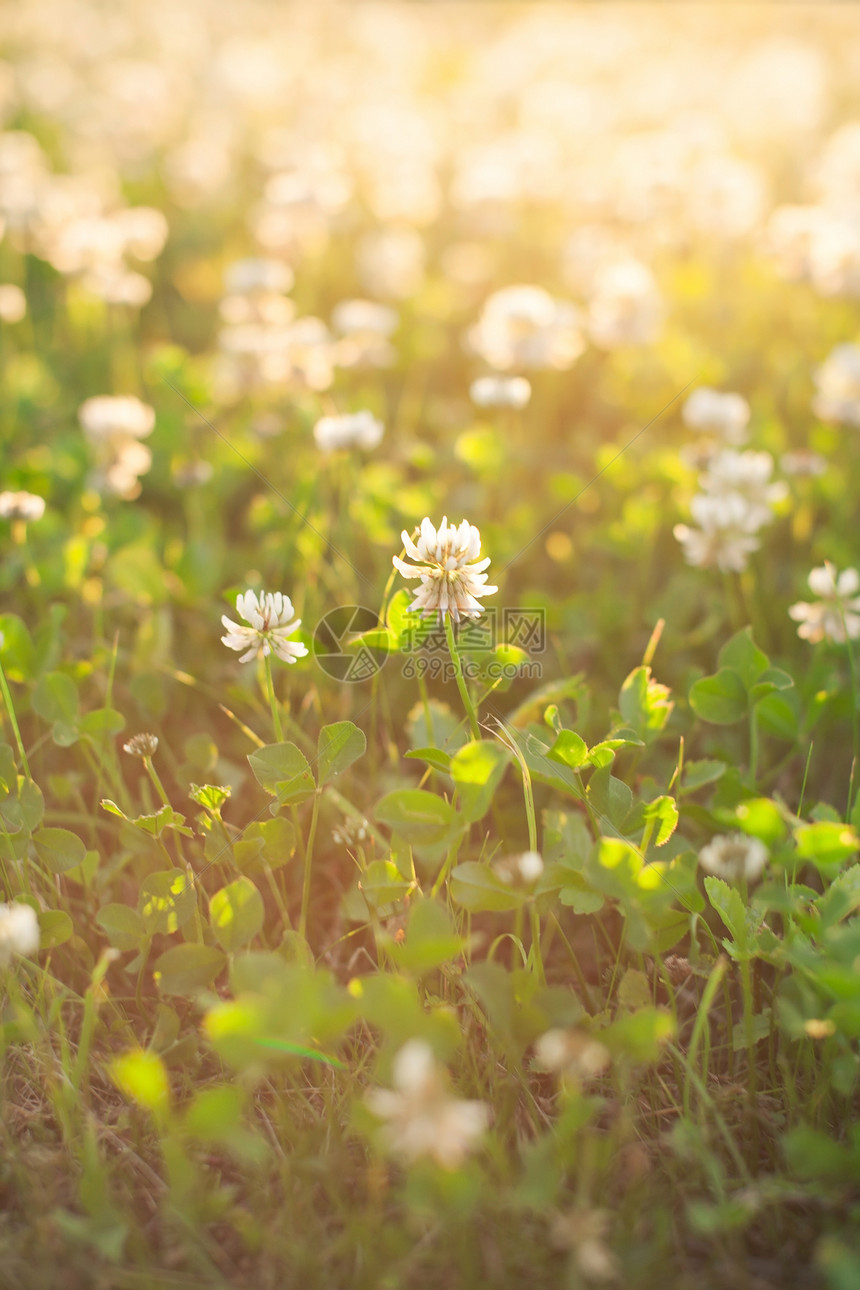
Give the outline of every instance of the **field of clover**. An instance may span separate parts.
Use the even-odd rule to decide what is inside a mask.
[[[5,1290],[278,1290],[321,1286],[362,1290],[575,1290],[602,1284],[640,1290],[855,1290],[860,1283],[860,529],[860,14],[854,6],[274,4],[274,0],[0,0],[0,1286]]]

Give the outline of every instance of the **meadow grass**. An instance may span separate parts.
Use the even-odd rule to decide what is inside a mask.
[[[634,1290],[853,1290],[860,1282],[860,805],[857,661],[860,615],[855,483],[860,460],[860,124],[852,10],[833,7],[202,4],[34,0],[25,13],[9,2],[0,74],[0,543],[0,1286],[2,1290],[341,1287],[359,1290],[547,1288],[624,1284]]]

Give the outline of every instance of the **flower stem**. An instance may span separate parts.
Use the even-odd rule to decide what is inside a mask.
[[[0,687],[15,737],[22,765],[27,779],[32,780],[32,777],[17,720],[11,695],[2,665],[0,663]]]
[[[272,714],[274,731],[277,742],[283,742],[283,731],[280,714],[274,688],[272,669],[272,658],[270,653],[264,657],[267,693]]]
[[[445,613],[444,618],[446,638],[459,691],[468,717],[472,738],[478,742],[481,738],[477,715],[468,689],[455,639],[450,614]]]
[[[300,935],[306,939],[307,920],[310,898],[310,893],[313,853],[313,849],[319,809],[320,793],[318,789],[314,794],[311,820],[309,834],[305,848],[302,898],[298,930]]]

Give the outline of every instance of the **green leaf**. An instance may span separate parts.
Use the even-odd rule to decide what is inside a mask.
[[[279,805],[295,805],[311,797],[316,790],[316,786],[310,765],[302,752],[293,742],[284,742],[262,747],[247,756],[255,778],[267,792],[276,797]]]
[[[776,803],[768,798],[753,798],[741,802],[735,810],[734,817],[730,822],[737,825],[745,834],[759,838],[771,848],[780,843],[786,836],[787,828],[783,815]]]
[[[723,666],[715,675],[705,677],[693,683],[689,692],[689,701],[693,710],[701,719],[714,724],[733,724],[743,719],[747,713],[747,693],[739,672]]]
[[[435,769],[446,773],[450,772],[451,755],[443,750],[431,747],[424,747],[408,751],[404,754],[406,758],[422,760]]]
[[[571,770],[576,770],[588,764],[588,748],[586,743],[578,734],[571,730],[561,730],[548,750],[547,757],[568,766]]]
[[[801,824],[793,830],[797,846],[797,853],[800,858],[811,861],[821,872],[828,874],[837,869],[860,848],[860,840],[854,828],[841,822],[829,821],[821,821],[811,824]]]
[[[81,734],[97,739],[117,736],[125,727],[125,717],[118,711],[111,708],[99,708],[87,713],[80,719],[78,728]]]
[[[217,892],[210,898],[209,911],[210,924],[218,942],[226,952],[233,952],[248,944],[262,928],[265,916],[264,902],[259,891],[249,878],[242,876]]]
[[[40,858],[54,874],[61,874],[81,864],[86,854],[86,845],[78,835],[68,830],[60,828],[41,828],[33,836],[33,843]]]
[[[163,933],[170,934],[183,926],[193,916],[196,905],[196,896],[185,872],[177,868],[153,873],[145,878],[141,886],[138,909],[148,934]]]
[[[366,738],[362,730],[349,720],[323,726],[319,733],[317,771],[320,786],[335,778],[363,755],[366,749]]]
[[[668,795],[663,795],[645,804],[643,808],[643,819],[647,821],[653,820],[658,822],[657,830],[653,838],[654,845],[661,847],[669,840],[678,824],[679,816],[677,805],[674,799]]]
[[[512,730],[510,732],[515,739],[532,777],[547,784],[580,800],[585,800],[579,777],[566,764],[550,759],[548,755],[550,746],[539,739],[531,732],[520,734]]]
[[[390,906],[396,905],[413,887],[413,883],[402,875],[396,864],[390,860],[375,860],[370,863],[362,874],[359,883],[359,888],[369,908],[377,913]]]
[[[458,789],[460,813],[469,821],[481,820],[490,807],[495,792],[513,755],[496,741],[479,740],[467,743],[455,753],[450,762],[450,773]]]
[[[752,628],[748,626],[738,632],[723,645],[718,656],[719,669],[729,668],[738,674],[746,691],[750,690],[755,683],[769,667],[769,660],[766,654],[755,645],[752,636]]]
[[[70,915],[64,911],[58,910],[48,910],[38,912],[38,918],[40,937],[40,949],[47,949],[55,947],[69,940],[74,933],[74,926]]]
[[[140,948],[148,936],[141,915],[134,909],[119,903],[109,903],[101,908],[95,915],[95,920],[105,933],[112,946],[121,951],[127,951]]]
[[[447,909],[440,902],[430,899],[422,899],[412,906],[404,940],[398,943],[392,939],[386,946],[386,952],[400,970],[416,976],[420,976],[458,957],[463,949],[463,941],[457,934]]]
[[[110,1065],[109,1072],[112,1080],[124,1095],[150,1111],[159,1112],[165,1109],[169,1102],[169,1082],[165,1066],[158,1055],[148,1050],[134,1049],[115,1059]]]
[[[619,831],[623,831],[624,823],[633,806],[633,794],[628,785],[611,774],[608,767],[603,767],[594,771],[588,784],[587,797],[595,811]]]
[[[455,867],[450,875],[450,893],[454,901],[471,912],[503,912],[519,908],[526,899],[525,893],[506,884],[486,865],[475,862],[466,862]]]
[[[226,955],[217,947],[191,943],[185,943],[171,948],[158,957],[154,966],[153,977],[157,986],[162,992],[175,995],[192,996],[209,987],[226,965]]]
[[[794,692],[787,694],[772,692],[756,702],[756,715],[760,731],[769,736],[789,741],[797,740],[800,730],[800,700]]]
[[[375,818],[403,836],[409,841],[428,844],[442,842],[453,836],[462,824],[453,808],[439,797],[429,791],[418,789],[400,789],[385,795],[376,806],[374,812]]]
[[[722,777],[727,769],[725,762],[712,759],[703,759],[685,763],[682,778],[682,784],[680,792],[685,793],[693,792],[697,789]]]
[[[652,677],[650,666],[642,665],[633,670],[624,681],[619,696],[619,708],[624,721],[647,743],[651,743],[664,728],[674,707],[668,687],[657,682]]]
[[[193,783],[189,787],[189,798],[211,813],[220,816],[221,808],[231,795],[231,786],[208,785],[199,786]]]
[[[709,900],[733,938],[731,943],[724,941],[724,945],[731,957],[737,960],[744,960],[752,957],[751,944],[760,917],[754,910],[748,910],[738,890],[723,880],[715,876],[710,875],[704,878],[704,884]]]
[[[23,620],[15,614],[0,614],[0,656],[7,679],[17,682],[24,682],[31,679],[36,669],[36,654],[31,636]]]
[[[71,677],[63,673],[54,671],[47,673],[40,678],[33,691],[32,702],[34,710],[46,721],[52,723],[57,722],[76,723],[79,711],[79,699],[77,687]]]
[[[241,837],[233,843],[233,854],[237,868],[249,874],[264,871],[266,865],[273,869],[279,868],[287,864],[294,854],[296,845],[296,833],[291,821],[281,816],[272,819],[254,821],[243,830]]]

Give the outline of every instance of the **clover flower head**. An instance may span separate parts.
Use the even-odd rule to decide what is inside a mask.
[[[750,417],[750,408],[746,399],[738,393],[720,391],[704,386],[695,389],[686,400],[682,409],[682,417],[686,426],[694,431],[714,435],[731,445],[739,445],[747,439],[747,427]]]
[[[824,420],[860,428],[860,346],[850,343],[844,343],[835,347],[825,361],[812,373],[817,390],[812,402],[813,412]]]
[[[272,653],[287,663],[293,663],[308,652],[304,644],[289,639],[301,625],[301,620],[293,618],[294,610],[290,598],[280,593],[256,593],[250,590],[237,596],[236,609],[245,624],[237,624],[223,614],[221,620],[228,632],[220,639],[230,649],[246,651],[240,655],[240,662],[247,662],[256,657],[266,657]]]
[[[860,638],[860,577],[857,569],[847,568],[838,574],[832,564],[827,562],[822,566],[815,568],[809,573],[808,582],[811,590],[820,598],[816,602],[797,602],[788,609],[789,616],[800,624],[797,635],[813,643],[826,639],[832,642],[843,643],[848,639]]]
[[[448,1091],[446,1072],[437,1062],[428,1044],[424,1040],[412,1039],[396,1054],[393,1066],[393,1090],[376,1088],[369,1091],[365,1099],[372,1112],[383,1122],[382,1140],[388,1149],[409,1164],[420,1157],[429,1157],[445,1169],[456,1169],[486,1131],[490,1114],[487,1105],[479,1101],[467,1101],[452,1096]]]
[[[45,510],[45,500],[40,496],[24,491],[5,491],[0,494],[0,518],[11,520],[22,520],[26,522],[30,522],[41,519]]]
[[[13,955],[27,955],[39,950],[40,936],[37,915],[30,905],[18,902],[0,905],[0,968],[6,966]]]
[[[425,618],[438,613],[441,620],[447,613],[458,624],[461,618],[478,618],[486,610],[477,598],[495,593],[499,588],[486,585],[487,575],[484,571],[490,563],[490,558],[479,559],[481,542],[479,530],[464,519],[459,526],[449,525],[445,516],[438,530],[426,516],[421,523],[417,542],[404,530],[401,535],[407,555],[417,563],[410,564],[398,557],[393,557],[393,564],[405,578],[420,578],[421,585],[409,609],[420,611]]]
[[[699,567],[716,567],[725,572],[742,572],[746,567],[749,555],[758,549],[760,542],[756,534],[759,527],[758,517],[745,497],[737,493],[718,495],[700,493],[693,497],[690,507],[693,519],[700,527],[692,528],[684,524],[677,524],[673,531],[676,538],[682,545],[687,563]]]
[[[699,851],[699,863],[706,872],[731,882],[742,880],[753,882],[761,876],[769,857],[768,849],[760,839],[738,832],[716,837]]]
[[[593,1078],[601,1074],[608,1068],[611,1058],[606,1046],[587,1032],[577,1029],[552,1028],[539,1037],[535,1045],[535,1057],[538,1068],[544,1071],[558,1073],[575,1082]]]
[[[151,758],[156,752],[159,741],[157,736],[148,732],[142,732],[131,737],[123,746],[123,751],[132,756],[142,758]]]
[[[531,398],[531,383],[524,377],[518,376],[488,375],[475,379],[470,386],[470,397],[475,406],[495,408],[504,407],[519,409],[524,408]]]
[[[369,450],[378,446],[384,433],[384,426],[369,410],[361,410],[353,413],[325,416],[316,423],[313,433],[318,447],[325,453],[357,447]]]

